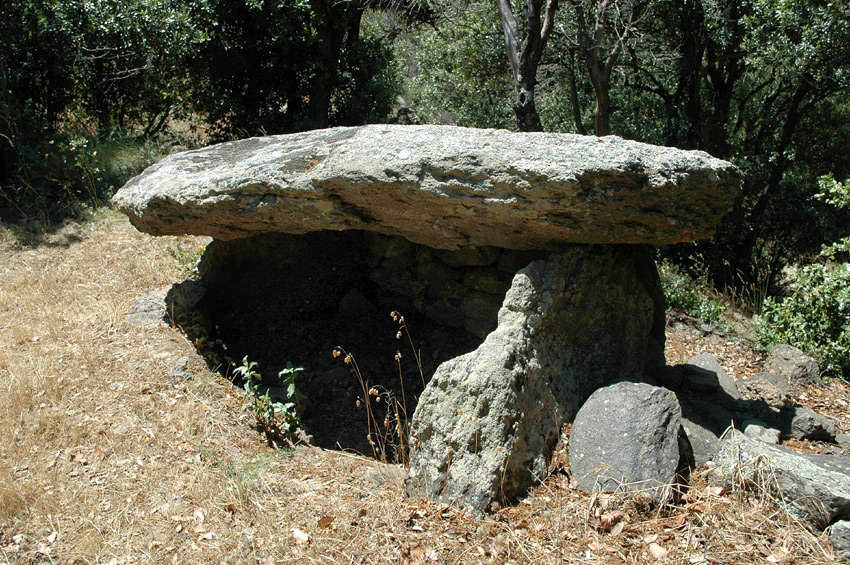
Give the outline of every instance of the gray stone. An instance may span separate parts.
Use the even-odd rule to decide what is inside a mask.
[[[157,327],[164,322],[166,324],[171,323],[166,311],[166,298],[171,287],[169,286],[151,292],[135,300],[131,305],[125,317],[128,323],[134,326],[141,327]]]
[[[171,324],[177,317],[179,313],[192,309],[204,295],[205,289],[203,285],[196,281],[189,280],[153,291],[133,302],[125,317],[129,324],[139,327],[157,327],[161,324]]]
[[[850,520],[839,520],[832,524],[828,529],[829,536],[832,543],[835,556],[838,561],[850,561]]]
[[[515,498],[547,475],[548,465],[562,425],[573,418],[584,400],[596,389],[626,377],[639,377],[643,372],[651,336],[663,340],[664,325],[655,327],[657,309],[664,309],[663,297],[658,303],[659,287],[648,251],[640,247],[575,246],[544,261],[534,261],[516,275],[498,314],[498,326],[475,351],[441,364],[421,396],[412,423],[408,494],[423,495],[472,508],[477,513],[489,512],[492,504]]]
[[[840,434],[836,434],[836,443],[837,443],[842,446],[846,446],[850,445],[850,434],[846,434],[842,433]]]
[[[769,353],[764,364],[765,371],[778,374],[784,377],[792,383],[816,385],[820,383],[820,370],[817,361],[792,345],[776,345]]]
[[[167,375],[171,378],[187,380],[193,377],[189,371],[190,359],[187,357],[182,357],[169,368]]]
[[[674,393],[666,389],[642,383],[622,382],[597,390],[580,409],[572,426],[569,450],[571,472],[579,487],[587,491],[618,492],[644,492],[658,500],[665,500],[669,497],[679,462],[678,436],[681,425],[681,410]]]
[[[701,467],[713,459],[717,452],[720,438],[723,434],[734,422],[734,414],[722,406],[714,402],[696,399],[691,392],[677,393],[682,412],[682,426],[687,440],[691,447],[694,467]]]
[[[772,488],[780,495],[791,512],[820,530],[838,518],[850,515],[850,459],[831,455],[816,455],[797,452],[782,446],[768,444],[751,438],[737,430],[731,430],[723,438],[710,475],[712,481],[728,484],[738,484],[742,481],[760,488]]]
[[[762,400],[768,405],[774,408],[780,408],[792,404],[793,400],[787,380],[783,377],[774,373],[758,373],[753,378],[737,381],[737,388],[743,400],[748,400],[755,401]]]
[[[734,379],[726,373],[714,356],[709,353],[704,353],[690,359],[686,365],[689,370],[687,377],[687,386],[693,390],[711,392],[723,391],[733,399],[739,399],[740,395]]]
[[[747,420],[742,423],[741,428],[746,436],[770,444],[779,444],[781,437],[781,433],[778,429],[770,428],[766,423],[756,420]]]
[[[788,408],[782,412],[783,424],[783,432],[790,435],[796,439],[829,442],[835,443],[836,439],[836,434],[835,427],[829,419],[804,406],[794,406]]]
[[[112,200],[139,230],[156,235],[203,234],[224,240],[271,232],[300,233],[328,230],[366,230],[402,237],[413,242],[445,250],[478,245],[516,249],[559,249],[563,244],[642,243],[662,245],[711,237],[720,218],[730,209],[741,184],[741,174],[734,166],[703,153],[649,145],[617,138],[547,133],[523,133],[442,126],[371,125],[353,128],[338,128],[236,141],[171,155],[128,182]]]

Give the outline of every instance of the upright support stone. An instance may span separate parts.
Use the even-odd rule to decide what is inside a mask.
[[[545,477],[562,424],[570,420],[593,391],[618,379],[641,376],[653,340],[663,343],[663,322],[659,328],[657,314],[665,309],[659,283],[650,254],[643,247],[615,246],[576,246],[531,264],[518,272],[499,312],[498,326],[477,350],[441,364],[422,395],[413,418],[408,494],[425,496],[472,508],[477,513],[489,512],[493,504],[511,500]]]

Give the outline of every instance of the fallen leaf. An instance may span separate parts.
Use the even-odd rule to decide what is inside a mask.
[[[611,529],[610,534],[615,537],[619,535],[623,530],[625,526],[625,522],[624,521],[620,521]]]
[[[324,516],[318,520],[318,527],[322,528],[326,528],[331,526],[334,520],[334,516]]]
[[[643,542],[649,544],[655,542],[658,538],[658,534],[653,534],[649,536],[648,536],[643,539]]]
[[[296,543],[303,545],[309,544],[311,542],[311,538],[309,534],[298,528],[293,528],[292,533]]]
[[[53,544],[56,540],[58,536],[58,532],[54,530],[47,538],[48,543]]]
[[[603,514],[599,517],[600,523],[600,528],[606,531],[611,531],[614,526],[622,521],[625,516],[622,512],[618,511]]]
[[[418,544],[409,548],[409,557],[412,562],[421,562],[425,556],[425,550]]]
[[[193,513],[193,520],[198,524],[202,524],[205,520],[206,514],[207,516],[207,511],[203,508],[196,508]]]
[[[655,559],[661,560],[668,555],[669,551],[663,547],[656,543],[651,543],[649,546],[649,551]]]
[[[208,532],[199,536],[198,540],[211,540],[215,538],[216,534],[213,532]]]
[[[506,548],[506,544],[502,541],[496,538],[491,538],[489,545],[490,555],[497,558],[503,553],[504,553]]]
[[[709,488],[709,494],[713,496],[722,496],[726,494],[730,491],[730,488],[725,486],[715,486]]]

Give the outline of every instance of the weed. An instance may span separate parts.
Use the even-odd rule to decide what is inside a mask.
[[[401,400],[390,390],[379,385],[372,385],[363,375],[353,355],[339,346],[333,350],[333,357],[343,357],[343,361],[351,367],[361,388],[362,395],[357,401],[357,406],[365,408],[367,423],[367,440],[372,448],[374,457],[380,461],[387,462],[390,454],[394,454],[395,460],[406,467],[409,462],[409,441],[410,429],[403,372],[401,363],[402,355],[401,351],[397,351],[394,358],[397,363],[401,396]],[[418,369],[423,388],[425,384],[420,352],[416,349],[404,318],[399,312],[393,311],[390,316],[400,325],[395,338],[400,339],[406,335]],[[386,413],[380,423],[375,409],[382,404]]]
[[[199,247],[190,243],[184,246],[177,242],[174,247],[170,246],[166,247],[168,254],[176,261],[183,276],[188,276],[190,272],[194,269],[204,251],[204,247]]]
[[[710,285],[706,279],[696,280],[684,272],[676,265],[667,261],[659,263],[659,274],[663,290],[669,307],[685,314],[699,319],[708,324],[718,324],[726,308],[722,300],[715,297]]]
[[[292,444],[295,433],[302,426],[300,414],[303,410],[300,403],[295,381],[299,372],[303,371],[303,367],[294,367],[289,361],[285,367],[278,375],[286,388],[289,402],[274,402],[270,397],[268,389],[261,393],[262,375],[256,370],[257,362],[250,362],[245,355],[242,365],[234,370],[234,374],[240,376],[244,381],[244,387],[249,403],[247,409],[254,414],[258,429],[264,433],[270,442],[276,445],[278,441]]]

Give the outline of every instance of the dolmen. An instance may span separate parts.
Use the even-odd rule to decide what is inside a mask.
[[[303,266],[338,247],[358,254],[357,268],[380,288],[407,296],[425,316],[463,329],[479,339],[477,348],[440,364],[426,385],[412,418],[407,491],[486,513],[522,494],[545,475],[561,429],[595,391],[616,383],[643,380],[647,373],[664,364],[665,303],[649,245],[660,246],[710,237],[739,192],[742,176],[734,166],[703,153],[648,145],[616,138],[433,126],[372,125],[241,140],[171,155],[130,181],[114,196],[114,203],[139,230],[156,235],[196,234],[214,237],[201,264],[201,281],[211,286],[228,284],[227,270],[239,269],[238,262],[261,256]],[[289,270],[294,285],[305,274],[300,267]]]

